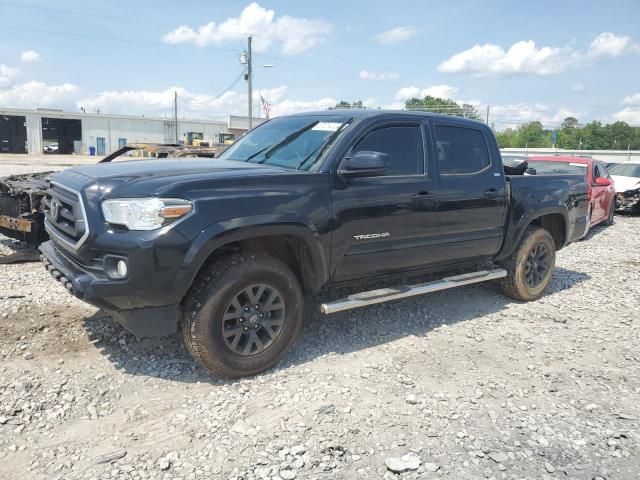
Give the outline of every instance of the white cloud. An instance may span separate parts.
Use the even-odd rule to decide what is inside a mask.
[[[405,107],[405,102],[401,102],[395,101],[397,102],[392,102],[389,104],[384,105],[382,108],[388,110],[403,110]]]
[[[18,70],[14,68],[8,66],[4,64],[0,64],[0,87],[10,85],[17,74]]]
[[[618,121],[623,121],[633,126],[640,126],[640,109],[636,109],[629,107],[624,109],[613,114],[613,118]]]
[[[568,47],[563,48],[553,47],[537,47],[534,41],[520,41],[515,43],[506,52],[501,46],[492,44],[476,45],[469,49],[456,54],[438,66],[438,71],[446,73],[471,73],[479,76],[489,74],[502,75],[520,73],[528,73],[540,75],[547,75],[561,72],[576,64],[580,61],[580,54]]]
[[[539,121],[548,128],[557,127],[565,118],[570,116],[579,118],[583,116],[583,112],[578,112],[562,107],[551,105],[537,103],[532,105],[521,103],[513,104],[491,105],[490,112],[490,122],[495,122],[497,129],[514,128],[520,124],[535,121]]]
[[[13,86],[4,90],[0,90],[0,105],[10,107],[33,108],[40,106],[46,106],[65,107],[71,105],[78,93],[78,87],[72,84],[67,83],[59,85],[49,85],[45,83],[37,81],[30,81],[25,83]]]
[[[245,7],[238,17],[229,18],[221,23],[210,22],[200,27],[196,30],[187,25],[183,25],[164,35],[163,41],[172,44],[194,44],[201,47],[205,47],[209,45],[220,45],[227,42],[237,42],[245,39],[247,34],[254,34],[253,48],[258,52],[264,52],[275,42],[282,42],[281,51],[286,54],[298,54],[323,42],[332,29],[331,23],[321,20],[313,20],[285,15],[275,18],[275,10],[268,10],[254,2]]]
[[[603,32],[593,39],[590,45],[588,55],[592,57],[602,57],[606,56],[613,57],[617,57],[637,47],[633,45],[630,37],[626,36],[619,36],[609,32]]]
[[[640,93],[636,93],[634,94],[625,96],[621,102],[622,105],[640,105]]]
[[[21,54],[20,61],[24,63],[29,63],[38,62],[42,60],[40,55],[37,51],[31,50],[26,50],[28,51],[23,51]]]
[[[245,92],[229,91],[218,97],[206,94],[198,94],[179,87],[172,87],[159,91],[136,90],[128,91],[114,91],[104,92],[78,99],[75,103],[78,108],[82,106],[88,111],[95,111],[99,108],[101,112],[118,113],[143,114],[159,116],[171,110],[173,106],[174,92],[178,91],[179,107],[179,115],[189,118],[220,118],[229,114],[246,115],[247,103],[247,96]],[[338,101],[334,98],[328,96],[319,99],[303,100],[289,98],[287,86],[283,85],[275,88],[258,90],[254,91],[254,102],[262,95],[271,105],[270,116],[275,116],[313,110],[325,110],[336,105]],[[365,102],[370,104],[374,101],[370,99]],[[258,114],[257,104],[255,114]],[[259,113],[263,114],[261,108]]]
[[[417,32],[415,28],[410,26],[402,26],[387,30],[379,33],[374,36],[375,40],[382,44],[392,44],[402,42],[407,40],[415,36]]]
[[[402,87],[396,92],[395,99],[400,101],[405,100],[412,98],[416,98],[420,96],[420,88],[413,86],[409,86],[407,87]]]
[[[335,98],[329,97],[325,97],[315,100],[285,100],[277,104],[272,107],[272,116],[284,115],[308,111],[325,110],[336,105],[338,102]]]
[[[142,113],[159,111],[168,109],[173,105],[174,99],[174,92],[177,91],[180,101],[183,102],[188,99],[186,97],[192,98],[192,95],[187,95],[185,89],[174,87],[161,91],[134,90],[124,91],[108,91],[81,98],[76,101],[77,107],[83,107],[88,111],[95,111],[99,109],[104,112],[125,112],[128,110]]]
[[[411,86],[400,88],[395,95],[395,100],[400,101],[404,101],[413,98],[423,98],[426,96],[448,99],[455,99],[458,89],[455,87],[444,84],[440,84],[421,89],[415,86]]]
[[[579,83],[576,84],[572,86],[572,90],[575,92],[580,92],[584,91],[585,88],[583,84]]]
[[[453,55],[438,66],[438,71],[446,73],[469,73],[477,76],[492,75],[527,74],[544,75],[556,74],[578,66],[590,63],[601,57],[616,57],[633,51],[640,52],[640,44],[633,44],[631,38],[627,36],[619,36],[609,32],[603,32],[594,38],[585,54],[571,46],[560,47],[544,46],[538,47],[534,41],[518,41],[505,50],[502,46],[488,43],[483,45],[477,44],[468,49]]]
[[[399,74],[396,72],[375,72],[363,70],[359,74],[359,78],[365,80],[383,81],[390,80],[394,80],[399,78]]]

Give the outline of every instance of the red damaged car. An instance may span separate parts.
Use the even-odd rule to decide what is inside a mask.
[[[616,193],[614,183],[605,167],[601,162],[587,157],[565,156],[533,156],[528,158],[528,165],[527,172],[543,175],[564,174],[580,174],[585,175],[588,190],[589,212],[590,222],[586,225],[590,228],[597,224],[612,225],[614,215]]]

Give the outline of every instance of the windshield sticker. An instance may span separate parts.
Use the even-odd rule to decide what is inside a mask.
[[[588,166],[587,164],[579,163],[570,163],[571,166],[573,166],[587,168]]]
[[[317,131],[322,131],[335,132],[339,129],[342,124],[343,123],[335,122],[320,122],[311,129]]]

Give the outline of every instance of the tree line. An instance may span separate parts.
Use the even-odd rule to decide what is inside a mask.
[[[555,139],[555,147],[571,150],[624,150],[628,149],[635,150],[640,149],[640,127],[633,127],[625,122],[619,121],[607,124],[597,121],[593,121],[583,125],[574,117],[566,117],[558,129],[553,130],[545,128],[540,122],[534,121],[523,124],[515,128],[508,128],[499,132],[495,132],[498,143],[501,148],[552,147]]]
[[[553,147],[571,150],[636,150],[640,149],[640,127],[634,127],[622,121],[606,124],[596,120],[583,125],[574,117],[566,117],[558,129],[546,129],[540,121],[533,121],[500,131],[496,131],[494,124],[492,127],[500,148],[520,148]],[[473,106],[469,104],[459,104],[453,100],[427,96],[423,98],[412,98],[405,101],[405,109],[452,115],[482,121],[481,113]],[[350,102],[342,100],[333,108],[365,108],[362,101]]]

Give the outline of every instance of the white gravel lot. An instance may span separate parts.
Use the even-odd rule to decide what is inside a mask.
[[[0,265],[0,478],[5,479],[313,479],[432,478],[455,479],[640,479],[640,218],[618,217],[612,228],[597,227],[586,241],[575,243],[558,253],[558,266],[546,296],[533,303],[518,303],[505,298],[491,285],[476,285],[409,300],[328,316],[319,315],[317,303],[309,302],[304,330],[293,350],[275,369],[256,377],[237,381],[214,380],[194,364],[177,337],[137,340],[101,312],[71,297],[39,264]]]

